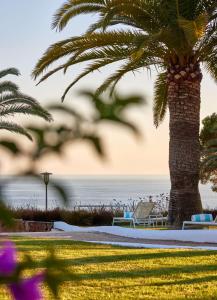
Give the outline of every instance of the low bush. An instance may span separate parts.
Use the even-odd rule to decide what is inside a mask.
[[[22,208],[9,208],[14,218],[19,219],[30,221],[43,221],[47,222],[58,221],[63,221],[73,225],[84,226],[96,226],[111,225],[113,217],[119,217],[123,216],[123,211],[126,209],[130,211],[134,211],[136,206],[139,201],[150,201],[155,203],[155,213],[160,213],[167,217],[167,212],[168,208],[169,198],[168,194],[161,193],[161,194],[153,196],[146,196],[142,198],[140,197],[136,200],[128,199],[128,202],[123,204],[122,202],[115,199],[112,201],[110,206],[91,207],[90,205],[87,209],[79,208],[79,206],[75,206],[75,209],[69,210],[58,208],[46,211],[36,208],[32,207]]]
[[[52,210],[44,211],[39,209],[33,208],[19,208],[15,209],[9,208],[12,214],[15,219],[19,219],[35,221],[45,221],[49,222],[54,221],[63,221],[69,224],[81,226],[94,226],[111,225],[114,216],[121,216],[123,212],[119,211],[108,210],[103,207],[99,209],[85,210],[66,210],[57,208]]]
[[[67,223],[72,225],[83,226],[104,226],[112,224],[112,220],[114,216],[118,217],[123,215],[123,209],[114,209],[116,210],[106,208],[102,206],[101,208],[73,210],[69,210],[57,208],[50,210],[46,211],[35,208],[19,208],[15,209],[10,207],[10,211],[15,219],[21,219],[29,221],[45,221],[49,222],[56,221],[63,221]],[[212,214],[214,219],[217,215],[217,209],[204,209],[203,212]]]

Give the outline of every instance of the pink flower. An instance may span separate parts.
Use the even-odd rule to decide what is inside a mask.
[[[0,275],[4,275],[6,276],[10,275],[15,271],[16,267],[16,251],[15,246],[12,242],[8,241],[3,244],[3,247],[0,251]]]
[[[38,274],[30,278],[24,279],[22,279],[17,282],[12,283],[8,285],[9,289],[10,289],[11,293],[15,300],[41,300],[42,298],[41,290],[39,285],[43,282],[44,278],[44,274]],[[16,268],[17,263],[16,250],[15,245],[11,242],[9,241],[4,243],[2,248],[0,251],[0,276],[7,276],[12,275]]]
[[[44,278],[44,274],[39,274],[27,279],[23,279],[23,280],[16,283],[13,283],[9,285],[9,288],[15,300],[41,300],[42,298],[42,294],[39,285],[43,282]]]

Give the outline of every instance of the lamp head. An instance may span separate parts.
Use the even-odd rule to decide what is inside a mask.
[[[40,174],[43,175],[45,185],[46,183],[46,186],[49,182],[49,176],[53,174],[48,172],[44,172]]]

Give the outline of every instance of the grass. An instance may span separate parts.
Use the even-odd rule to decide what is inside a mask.
[[[63,284],[60,290],[61,299],[65,300],[78,299],[100,300],[109,299],[213,299],[217,299],[217,252],[212,251],[192,250],[177,250],[135,249],[123,248],[105,245],[100,245],[62,240],[13,238],[21,254],[26,253],[30,254],[38,261],[40,267],[40,260],[46,256],[48,247],[54,247],[57,255],[64,261],[69,269],[79,275],[79,279],[75,281],[68,281]],[[0,300],[10,299],[6,291],[1,288],[0,293]],[[46,295],[45,299],[53,299],[45,288],[44,291]]]

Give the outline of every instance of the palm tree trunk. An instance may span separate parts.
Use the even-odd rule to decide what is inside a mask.
[[[171,224],[180,226],[184,220],[190,220],[192,214],[201,213],[202,207],[198,186],[199,180],[199,170],[200,154],[199,133],[200,111],[200,80],[198,79],[195,81],[190,81],[186,80],[178,83],[172,82],[169,83],[168,92],[168,100],[170,116],[170,134],[169,157],[169,164],[171,183],[169,211],[169,220]]]

